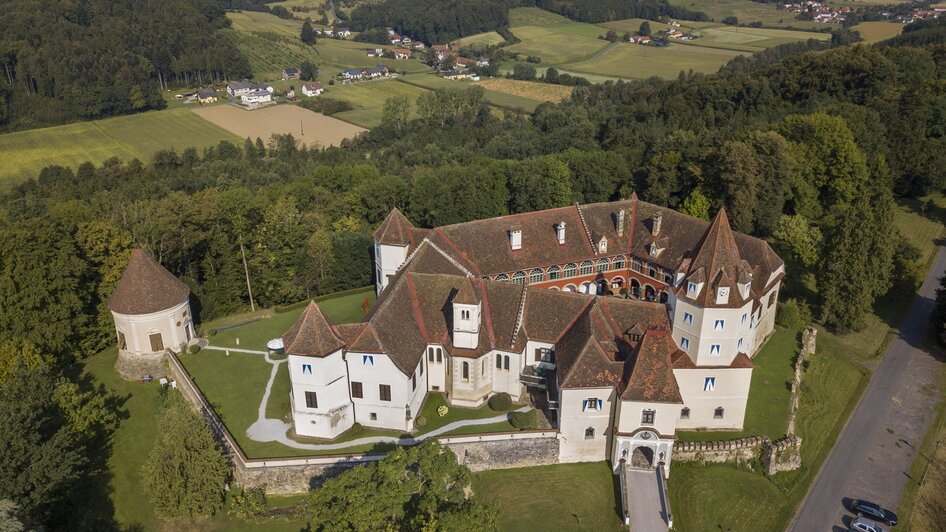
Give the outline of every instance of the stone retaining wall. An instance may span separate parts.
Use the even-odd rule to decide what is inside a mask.
[[[770,441],[766,436],[758,436],[733,440],[698,442],[678,442],[674,444],[672,460],[685,462],[696,461],[703,463],[744,462],[753,460],[759,457],[762,450]]]
[[[800,449],[801,447],[801,438],[794,435],[790,435],[785,438],[772,442],[766,446],[762,454],[762,460],[763,466],[767,475],[771,475],[783,471],[790,471],[799,469],[801,465]]]
[[[138,380],[145,375],[150,375],[155,378],[165,377],[167,373],[165,362],[165,352],[146,354],[137,354],[126,351],[119,350],[119,354],[115,365],[115,369],[122,378],[133,381]]]
[[[456,441],[452,438],[441,438],[440,443],[449,448],[456,454],[460,463],[465,465],[473,471],[537,466],[555,464],[559,462],[559,440],[555,432],[547,431],[534,434],[527,438],[511,438],[493,439],[489,438],[501,438],[502,434],[483,438],[477,441]],[[525,433],[511,433],[510,435],[520,436]]]

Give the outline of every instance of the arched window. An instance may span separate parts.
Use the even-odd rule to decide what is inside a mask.
[[[522,271],[516,271],[512,276],[512,282],[518,284],[524,284],[525,280],[525,273]]]
[[[565,266],[564,271],[564,277],[568,278],[576,276],[577,267],[575,263],[570,263]]]
[[[592,274],[594,269],[594,265],[592,261],[586,261],[581,264],[580,269],[580,275],[588,275]]]
[[[658,271],[657,267],[652,264],[648,264],[647,269],[647,274],[649,277],[657,279],[658,277]]]
[[[529,279],[529,283],[532,284],[541,283],[544,279],[544,273],[545,273],[542,269],[534,269],[530,272]]]
[[[680,419],[689,419],[690,415],[690,408],[686,407],[685,407],[681,409]]]
[[[568,292],[575,292],[577,291],[577,287],[573,284],[567,284],[563,289],[563,291]]]
[[[438,347],[436,350],[436,362],[438,363],[442,363],[442,355],[443,353],[442,348]]]
[[[434,362],[434,348],[432,347],[428,347],[427,352],[428,358],[428,362]]]
[[[561,276],[561,271],[560,267],[556,265],[549,268],[548,271],[548,280],[558,280]]]
[[[501,369],[502,367],[502,355],[498,354],[496,354],[496,367],[497,369]]]
[[[510,358],[507,354],[507,356],[504,356],[504,368],[505,370],[509,370],[510,368]]]
[[[631,266],[632,270],[638,272],[642,272],[643,268],[643,264],[641,260],[635,257],[633,257],[631,262]]]
[[[626,256],[620,255],[613,259],[612,264],[612,269],[617,270],[621,270],[625,268],[626,264]]]
[[[504,282],[509,281],[509,277],[508,275],[503,273],[504,274],[501,274],[497,275],[495,280],[498,281]]]
[[[606,258],[598,259],[597,264],[596,271],[600,273],[608,270],[610,266],[610,261]]]
[[[469,363],[465,361],[461,363],[462,379],[464,381],[469,381]]]

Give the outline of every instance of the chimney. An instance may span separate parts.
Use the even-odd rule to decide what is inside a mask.
[[[660,232],[662,221],[662,212],[658,211],[654,213],[652,220],[653,224],[652,229],[652,235],[656,237]]]
[[[556,227],[557,238],[559,244],[565,244],[565,232],[566,222],[562,221],[557,224]]]
[[[621,209],[618,214],[617,223],[617,235],[622,237],[624,232],[625,218],[625,210]]]
[[[512,250],[517,250],[521,249],[522,245],[522,233],[521,229],[509,229],[509,237],[510,245]]]

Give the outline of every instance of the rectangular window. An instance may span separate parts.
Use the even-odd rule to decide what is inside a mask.
[[[149,338],[152,352],[157,352],[164,351],[164,346],[162,337],[161,333],[149,334]]]
[[[510,368],[510,357],[508,356],[504,356],[504,368],[505,370],[509,370]]]
[[[316,392],[306,391],[305,394],[306,408],[318,408],[317,396]]]
[[[713,356],[719,356],[721,347],[719,344],[711,344],[710,349],[710,355]]]
[[[124,350],[127,349],[127,345],[126,338],[124,333],[119,331],[118,334],[118,346],[120,350]]]
[[[434,362],[434,349],[431,347],[427,348],[428,360],[430,362]]]
[[[686,325],[692,325],[693,319],[693,315],[687,312],[684,312],[683,320]]]
[[[683,350],[687,350],[689,347],[689,339],[681,336],[680,341],[680,345]]]
[[[714,325],[714,330],[716,331],[720,331],[724,330],[725,325],[725,321],[723,320],[715,320]]]
[[[717,407],[714,412],[714,419],[723,419],[724,415],[724,409],[721,407]]]
[[[696,293],[697,287],[696,283],[692,282],[688,282],[687,292],[692,295]]]
[[[441,348],[437,348],[436,351],[436,362],[438,363],[442,363],[442,350]]]
[[[370,420],[375,421],[377,421],[377,413],[372,412],[372,413],[369,414]]]
[[[715,381],[716,381],[715,377],[705,377],[704,382],[704,391],[707,391],[711,392],[715,390]]]
[[[740,338],[737,343],[737,351],[741,351],[743,346],[743,340],[744,339]]]
[[[745,325],[747,319],[747,315],[745,312],[741,317],[741,324],[744,325]]]
[[[481,361],[481,376],[485,376],[486,372],[487,364],[487,362],[485,358]]]
[[[302,371],[303,375],[307,375],[305,374],[311,375],[312,373],[312,365],[310,364],[303,364],[302,367]]]
[[[424,372],[424,363],[422,359],[421,362],[419,365],[420,376],[423,376]]]
[[[373,366],[374,364],[374,359],[373,355],[362,355],[363,365],[369,365]]]
[[[656,414],[655,410],[642,410],[641,425],[653,425],[655,421],[655,414]]]
[[[416,374],[412,374],[412,391],[415,390],[416,390],[417,383]]]
[[[468,310],[461,310],[461,319],[465,320],[469,320],[470,318],[470,311]]]
[[[537,348],[535,351],[535,362],[543,362],[553,364],[555,363],[554,351],[550,349],[546,348]]]
[[[351,394],[353,398],[363,398],[363,386],[361,382],[351,381]]]
[[[391,389],[390,385],[380,384],[379,387],[380,401],[391,401]]]
[[[594,398],[590,398],[583,401],[583,411],[597,411],[602,409],[603,403],[602,399]]]
[[[537,362],[541,362],[542,360],[542,353],[543,349],[541,348],[536,348],[535,350],[534,357],[534,361]]]
[[[686,407],[684,407],[681,411],[680,418],[683,419],[689,419],[690,415],[690,409]]]

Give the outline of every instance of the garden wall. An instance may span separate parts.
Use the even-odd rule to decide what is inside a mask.
[[[697,442],[676,442],[673,449],[672,460],[678,462],[696,461],[704,463],[742,462],[750,461],[759,457],[763,447],[771,441],[765,436],[758,436],[734,440]]]

